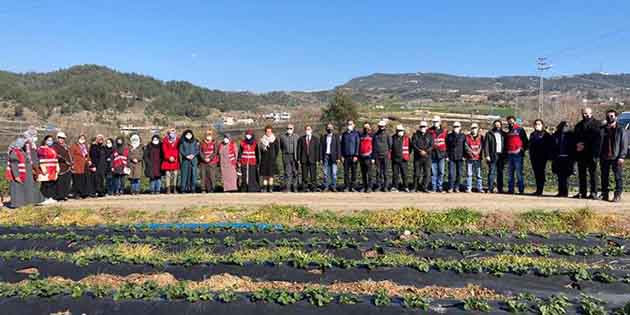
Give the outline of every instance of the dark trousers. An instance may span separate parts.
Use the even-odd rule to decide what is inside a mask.
[[[547,164],[547,160],[545,159],[533,159],[529,160],[531,161],[533,171],[536,183],[536,193],[542,193],[544,190],[544,186],[546,181],[546,177],[545,172]]]
[[[354,189],[356,183],[357,171],[357,162],[353,160],[353,156],[348,156],[350,157],[344,157],[344,184],[346,189]]]
[[[92,176],[93,180],[93,189],[96,194],[101,195],[101,196],[106,194],[107,193],[107,189],[105,183],[105,176],[104,174],[99,172],[95,172]]]
[[[42,182],[41,185],[40,189],[43,196],[47,199],[52,198],[56,198],[56,181],[45,181],[47,182]]]
[[[371,174],[372,164],[372,160],[368,159],[361,159],[360,162],[361,175],[362,177],[363,190],[366,191],[372,188]]]
[[[431,178],[431,158],[420,158],[418,159],[414,159],[413,165],[414,167],[414,186],[417,191],[426,191],[429,186]]]
[[[315,188],[315,184],[317,181],[317,163],[315,162],[304,162],[306,163],[301,163],[301,167],[303,182],[303,188],[306,189],[312,190]]]
[[[505,163],[505,157],[498,157],[496,161],[488,162],[489,171],[488,172],[488,191],[490,192],[494,191],[495,185],[496,184],[497,191],[502,194],[503,190],[503,186]]]
[[[449,190],[455,191],[459,191],[460,190],[461,178],[462,167],[464,163],[464,160],[449,160],[449,176],[448,174],[449,182]]]
[[[292,189],[294,185],[297,186],[298,184],[298,172],[297,163],[295,159],[294,154],[283,154],[283,161],[285,180],[287,190],[288,189]]]
[[[597,159],[585,159],[583,160],[578,160],[578,168],[579,188],[579,192],[583,197],[587,196],[587,175],[590,189],[590,194],[596,195],[597,191]]]
[[[403,160],[398,161],[392,161],[392,187],[399,189],[404,189],[408,188],[406,179],[407,175],[407,170],[408,166],[407,161]],[[401,181],[402,183],[402,187],[398,186]]]
[[[65,200],[70,192],[72,179],[72,174],[68,172],[68,173],[63,174],[58,176],[56,185],[55,186],[56,190],[55,191],[55,199],[58,200]]]
[[[88,176],[87,172],[83,174],[72,174],[72,193],[75,197],[79,197],[84,198],[88,196],[89,196]]]
[[[199,163],[199,170],[201,181],[201,187],[204,192],[213,192],[216,180],[215,180],[217,172],[217,165],[208,163]]]
[[[385,156],[381,157],[376,157],[375,161],[376,165],[376,182],[380,189],[385,190],[389,189],[388,184],[387,174],[388,168],[388,158]]]
[[[612,168],[613,175],[615,179],[615,192],[620,194],[623,190],[623,165],[619,165],[616,160],[600,160],[601,174],[601,189],[603,194],[607,194],[609,191],[609,175]]]

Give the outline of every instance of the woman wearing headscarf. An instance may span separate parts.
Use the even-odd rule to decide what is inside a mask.
[[[573,133],[570,129],[568,123],[565,121],[561,121],[557,127],[553,135],[553,144],[552,152],[553,156],[552,169],[553,173],[557,175],[558,181],[558,192],[557,197],[568,197],[568,180],[574,171],[575,157],[574,150],[576,147],[576,140]]]
[[[160,167],[165,174],[165,179],[166,193],[176,193],[177,182],[180,168],[179,143],[180,140],[177,136],[175,128],[172,128],[168,130],[167,134],[162,141],[162,150],[164,159]]]
[[[276,163],[278,154],[280,150],[279,140],[277,142],[271,126],[265,126],[265,134],[261,137],[259,149],[260,153],[260,173],[263,180],[263,189],[269,192],[273,192],[273,186],[274,176],[277,171]]]
[[[141,189],[140,181],[143,174],[143,170],[144,162],[143,158],[144,154],[144,149],[141,144],[141,140],[139,135],[135,134],[130,137],[130,141],[131,147],[129,151],[129,159],[128,157],[130,171],[129,178],[131,185],[131,194],[139,194]]]
[[[112,170],[107,160],[110,156],[107,152],[107,148],[105,144],[105,139],[103,135],[100,134],[96,136],[94,143],[90,146],[90,150],[89,154],[91,163],[89,169],[92,179],[92,193],[97,196],[102,197],[107,193],[107,189],[105,185],[105,181],[107,170]]]
[[[10,208],[18,208],[28,204],[27,195],[30,188],[25,185],[27,178],[27,168],[31,166],[28,164],[26,154],[24,148],[26,140],[22,137],[18,137],[9,147],[7,164],[5,174],[5,178],[10,184],[10,194],[11,198],[10,203]]]
[[[197,159],[199,155],[199,143],[195,138],[192,130],[187,130],[183,133],[179,148],[181,164],[181,182],[180,189],[182,193],[192,193],[196,192],[197,164],[198,163]]]
[[[86,137],[83,134],[78,137],[77,142],[71,145],[70,150],[70,154],[73,162],[72,171],[72,193],[75,198],[85,198],[89,196],[88,180],[88,170],[91,165]]]
[[[52,135],[46,135],[44,138],[40,146],[37,151],[38,160],[41,174],[38,176],[38,180],[41,184],[40,190],[45,200],[44,200],[43,204],[48,204],[55,203],[56,187],[58,176],[60,168],[55,149],[53,148],[54,144],[54,139]]]
[[[217,165],[219,161],[218,152],[218,147],[215,142],[213,129],[207,130],[205,139],[201,142],[200,149],[199,169],[200,173],[202,190],[207,193],[214,191],[215,181],[216,181]]]
[[[53,146],[54,150],[56,151],[60,169],[56,185],[56,194],[55,199],[58,201],[66,201],[70,195],[72,180],[72,172],[73,162],[69,147],[66,141],[66,134],[61,131],[57,133],[57,140]]]
[[[105,179],[107,191],[107,195],[114,195],[115,193],[113,169],[112,168],[112,156],[114,149],[114,141],[111,137],[105,140],[105,150],[106,158],[105,162],[107,166],[105,172]]]
[[[218,149],[221,169],[221,173],[223,182],[223,188],[224,192],[233,192],[238,190],[237,182],[238,178],[237,165],[238,147],[234,141],[233,141],[227,132],[224,136],[223,142],[220,144]]]
[[[123,137],[117,137],[115,141],[115,146],[112,152],[112,163],[113,181],[114,195],[122,195],[124,190],[124,180],[125,176],[129,175],[131,171],[130,170],[128,161],[129,155],[129,148],[125,144]]]
[[[40,190],[40,186],[36,180],[40,173],[41,175],[39,161],[37,154],[37,130],[31,125],[23,135],[25,139],[24,152],[26,156],[27,162],[32,166],[26,169],[27,177],[24,186],[30,189],[26,191],[26,199],[29,204],[37,204],[43,202],[44,198]]]
[[[238,157],[238,161],[241,171],[241,185],[240,190],[243,192],[260,192],[260,188],[258,182],[258,161],[260,161],[260,156],[256,140],[252,129],[248,129],[246,132],[245,137],[241,142]]]
[[[153,135],[150,143],[145,146],[143,159],[144,161],[144,172],[145,176],[149,178],[150,184],[150,192],[153,194],[159,194],[161,191],[161,177],[163,176],[163,172],[161,168],[161,165],[163,161],[163,157],[162,146],[159,135]]]

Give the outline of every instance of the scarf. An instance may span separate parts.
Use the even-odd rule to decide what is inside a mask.
[[[275,142],[276,139],[274,134],[270,135],[272,136],[267,136],[266,134],[262,136],[260,141],[263,147],[263,150],[267,151],[271,143]]]
[[[79,144],[80,150],[81,153],[83,157],[87,157],[88,153],[88,150],[86,145],[84,144]]]

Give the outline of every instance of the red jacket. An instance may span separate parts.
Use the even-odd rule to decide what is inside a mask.
[[[506,152],[509,154],[518,154],[523,150],[524,146],[523,140],[521,138],[521,128],[518,124],[514,124],[513,128],[507,132],[505,136],[505,140]]]
[[[469,135],[466,135],[466,158],[470,160],[480,160],[481,158],[482,140],[482,136],[478,134],[476,138],[474,138],[471,134],[467,134]]]
[[[164,158],[160,168],[165,171],[172,171],[179,170],[180,166],[179,155],[179,137],[173,143],[169,143],[168,136],[165,136],[162,141],[162,149]],[[172,163],[170,160],[171,157],[175,159]]]
[[[38,148],[37,153],[40,167],[43,173],[44,168],[46,171],[45,175],[46,175],[48,181],[53,181],[57,180],[58,174],[60,168],[58,160],[56,151],[51,147],[46,146],[42,146]]]
[[[434,139],[434,146],[437,150],[442,152],[446,152],[447,148],[446,144],[447,130],[445,129],[442,130],[442,133],[438,134],[437,134],[435,130],[431,129],[429,129],[429,133],[431,134]]]
[[[248,144],[245,140],[241,140],[241,157],[240,161],[239,161],[241,165],[247,165],[254,166],[257,164],[257,160],[256,155],[257,145],[256,141],[254,141],[250,144]]]
[[[15,148],[11,151],[16,154],[18,161],[18,177],[23,184],[26,180],[26,158],[24,154],[21,150]],[[9,161],[7,161],[7,165],[5,175],[6,180],[11,182],[16,180],[15,176],[13,175]]]
[[[125,174],[124,170],[128,167],[128,163],[129,149],[128,147],[125,147],[122,153],[123,154],[119,153],[117,149],[114,149],[112,153],[112,171],[116,174]]]
[[[213,141],[209,142],[203,141],[201,143],[201,148],[200,152],[202,159],[201,158],[201,163],[207,163],[213,165],[214,165],[218,164],[219,160],[219,156],[215,142]],[[207,158],[211,158],[209,162],[205,162]]]

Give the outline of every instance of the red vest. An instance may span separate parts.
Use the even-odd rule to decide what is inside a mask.
[[[249,144],[244,140],[242,140],[241,143],[241,151],[242,149],[240,163],[242,165],[248,165],[252,166],[257,164],[256,155],[256,150],[257,144],[255,141],[251,144]]]
[[[371,157],[373,152],[373,140],[371,134],[368,134],[360,138],[359,151],[359,155],[362,157]]]
[[[46,169],[47,177],[47,181],[53,181],[57,180],[58,172],[59,168],[59,164],[56,151],[50,147],[39,147],[37,152],[39,161],[40,168]]]
[[[408,136],[405,134],[403,137],[402,146],[402,150],[403,160],[405,161],[409,161],[410,157],[409,144],[410,140]]]
[[[506,133],[505,140],[506,150],[508,154],[516,154],[520,153],[523,147],[523,143],[520,137],[520,131],[521,129],[519,125],[515,124],[512,129]]]
[[[482,137],[479,134],[475,139],[472,135],[468,134],[467,136],[466,134],[466,142],[469,148],[470,148],[470,152],[467,152],[467,158],[470,160],[480,160],[481,154]]]
[[[205,161],[205,159],[210,157],[213,153],[215,153],[215,146],[216,146],[214,141],[208,143],[204,140],[201,144],[201,153],[203,157],[202,163],[208,163],[214,165],[215,165],[219,162],[219,158],[218,154],[215,154],[215,156],[208,162]]]
[[[20,180],[22,183],[26,181],[26,158],[24,154],[20,149],[14,148],[11,152],[16,154],[18,161],[18,176]],[[16,180],[11,170],[10,163],[11,162],[7,161],[7,165],[5,175],[6,180],[12,182]]]
[[[236,149],[236,145],[234,142],[230,142],[228,145],[228,158],[231,165],[235,166],[237,165]],[[221,152],[225,146],[225,143],[223,142],[219,144],[219,152]]]
[[[442,133],[438,134],[437,135],[436,130],[432,129],[429,129],[429,132],[432,136],[434,140],[434,146],[437,150],[442,152],[446,152],[447,149],[446,144],[447,130],[443,129]]]
[[[128,161],[129,149],[125,148],[123,152],[123,154],[119,154],[117,150],[115,148],[114,150],[112,154],[113,154],[112,167],[114,169],[121,169],[127,166]]]

